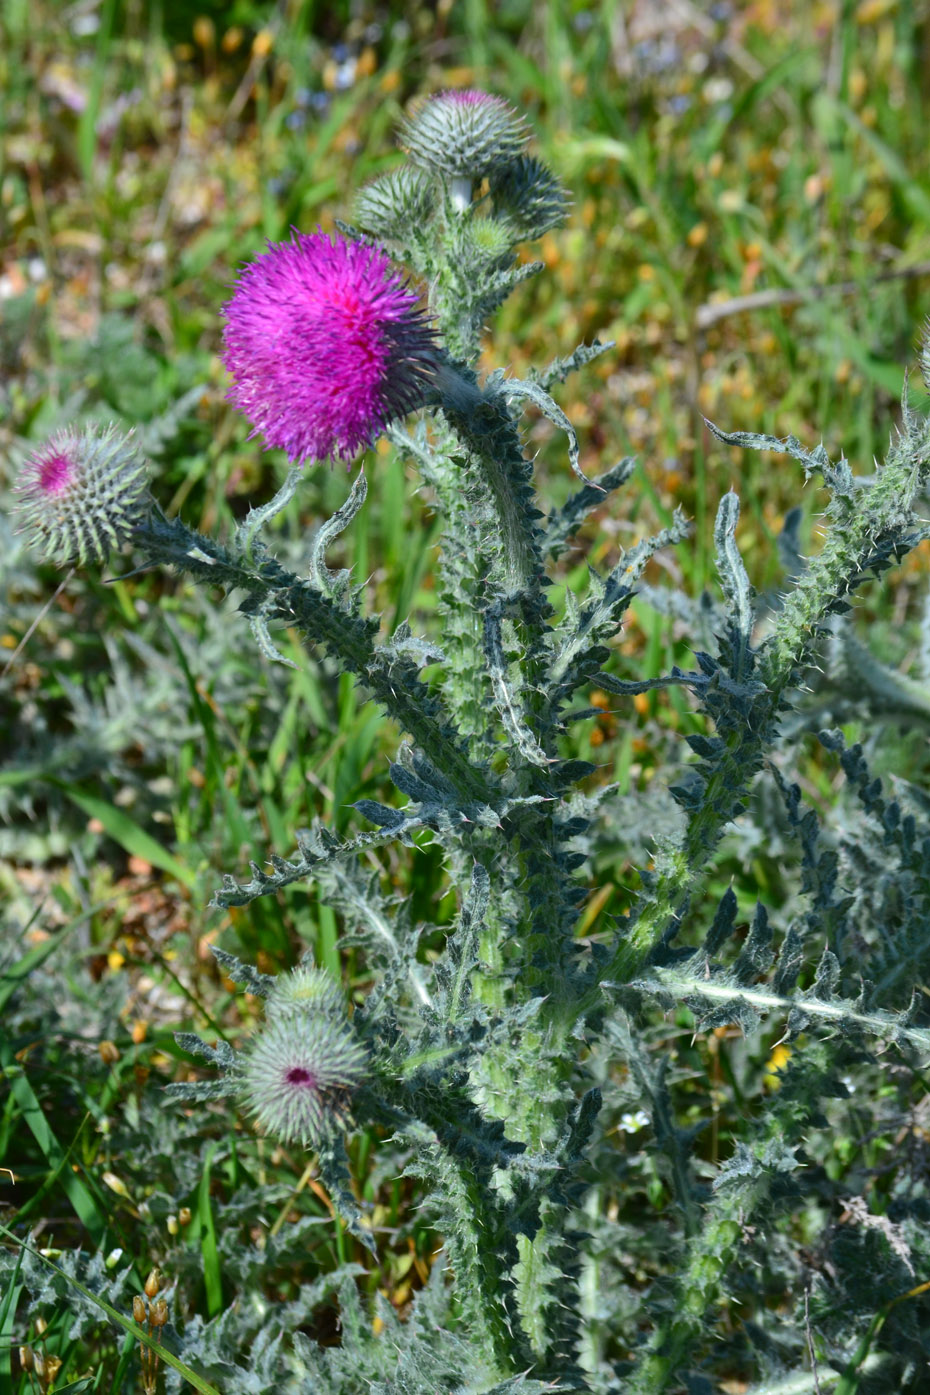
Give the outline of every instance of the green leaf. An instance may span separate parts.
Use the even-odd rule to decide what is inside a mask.
[[[0,1014],[15,990],[28,978],[30,974],[49,958],[68,936],[74,925],[69,925],[65,929],[30,948],[17,963],[5,969],[0,977]]]
[[[210,1182],[212,1162],[215,1146],[211,1144],[206,1153],[203,1172],[199,1183],[196,1219],[200,1226],[200,1239],[208,1312],[211,1318],[218,1316],[223,1310],[222,1279],[220,1269],[215,1224],[210,1199]]]

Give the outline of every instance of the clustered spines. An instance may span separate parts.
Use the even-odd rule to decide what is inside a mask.
[[[167,1087],[172,1097],[199,1100],[225,1094],[234,1096],[263,1132],[280,1143],[322,1149],[349,1127],[351,1099],[371,1073],[368,1050],[347,1018],[341,987],[327,971],[314,967],[309,960],[271,981],[224,951],[220,959],[226,972],[253,990],[259,986],[266,999],[265,1021],[239,1051],[222,1041],[212,1048],[190,1033],[178,1034],[178,1044],[221,1069],[219,1081],[178,1083]]]
[[[375,179],[361,189],[355,200],[355,219],[364,231],[377,237],[402,243],[407,241],[418,226],[427,222],[434,212],[438,193],[435,180],[429,171],[406,164]]]
[[[273,1014],[245,1048],[239,1070],[239,1094],[246,1112],[252,1115],[264,1133],[283,1143],[316,1148],[328,1133],[346,1128],[351,1094],[364,1080],[367,1056],[364,1046],[356,1039],[348,1022],[339,1020],[319,1006],[300,1009],[291,1004],[291,1010]]]
[[[328,971],[314,966],[310,963],[303,963],[293,970],[276,978],[267,999],[266,1012],[269,1020],[302,1014],[311,1010],[336,1019],[344,1016],[345,1005],[342,987]]]
[[[461,89],[436,93],[420,103],[402,123],[401,140],[413,162],[451,178],[480,181],[499,167],[511,164],[522,152],[528,138],[526,123],[517,111],[501,97],[475,89]]]
[[[494,169],[489,178],[489,186],[496,216],[509,226],[519,239],[536,240],[566,221],[570,207],[569,196],[546,165],[536,157],[523,154],[511,163]]]
[[[112,551],[131,538],[137,526],[153,507],[147,492],[147,466],[131,435],[111,424],[106,427],[67,428],[53,435],[29,457],[17,480],[18,509],[24,530],[48,558],[64,563],[104,562]]]

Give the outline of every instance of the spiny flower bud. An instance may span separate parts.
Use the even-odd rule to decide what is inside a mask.
[[[497,166],[514,162],[526,144],[528,133],[522,118],[503,98],[474,89],[441,92],[426,99],[402,125],[401,140],[413,161],[451,177],[478,180],[490,175]]]
[[[254,1036],[245,1049],[239,1091],[245,1106],[265,1132],[282,1143],[317,1147],[335,1128],[342,1127],[351,1091],[361,1083],[366,1063],[365,1051],[345,1019],[339,1022],[322,1013],[309,1014],[283,1013]]]
[[[103,562],[112,550],[130,538],[134,529],[149,511],[145,462],[130,436],[111,425],[105,428],[93,426],[80,431],[68,428],[51,437],[26,463],[16,484],[17,508],[33,543],[51,559],[83,565],[92,561]]]
[[[509,166],[495,170],[490,177],[490,190],[494,203],[495,213],[506,220],[521,238],[535,239],[562,223],[567,215],[569,204],[568,196],[549,169],[535,157],[522,155]]]
[[[411,229],[420,227],[427,222],[433,210],[436,192],[434,182],[426,171],[405,165],[367,184],[357,195],[355,206],[355,220],[363,230],[378,237],[401,241],[408,235]]]
[[[488,265],[492,265],[504,259],[505,264],[513,264],[513,229],[504,222],[494,218],[480,217],[471,219],[459,229],[458,234],[461,244],[475,259]]]
[[[295,233],[290,243],[272,244],[242,271],[233,297],[224,308],[226,319],[224,362],[234,381],[228,398],[248,417],[269,446],[284,449],[293,462],[338,457],[349,461],[378,435],[388,423],[425,403],[438,352],[430,325],[414,294],[381,250],[316,234]]]
[[[269,1019],[291,1013],[321,1012],[338,1020],[345,1020],[345,1003],[342,988],[336,980],[328,971],[308,965],[301,965],[291,971],[278,976],[266,1002],[266,1013]]]

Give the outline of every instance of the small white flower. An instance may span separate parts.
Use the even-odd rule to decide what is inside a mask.
[[[650,1124],[650,1119],[648,1114],[642,1110],[638,1110],[634,1113],[624,1113],[621,1117],[619,1126],[622,1131],[629,1134],[634,1134]]]

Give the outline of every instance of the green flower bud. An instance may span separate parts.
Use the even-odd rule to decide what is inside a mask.
[[[534,157],[523,155],[506,167],[496,169],[490,176],[490,189],[496,214],[507,221],[521,239],[533,240],[565,221],[569,207],[568,195],[545,165]]]
[[[425,170],[405,165],[371,182],[358,193],[355,205],[355,220],[364,231],[376,236],[401,242],[412,230],[429,220],[435,203],[435,183]]]
[[[345,1020],[345,1001],[342,987],[328,971],[305,964],[277,977],[266,1001],[266,1013],[269,1020],[286,1014],[319,1012],[339,1020]]]
[[[494,263],[505,257],[508,262],[512,261],[512,252],[514,241],[513,228],[506,223],[493,218],[480,217],[471,219],[463,227],[459,235],[463,243],[470,246],[474,253],[488,263]]]

